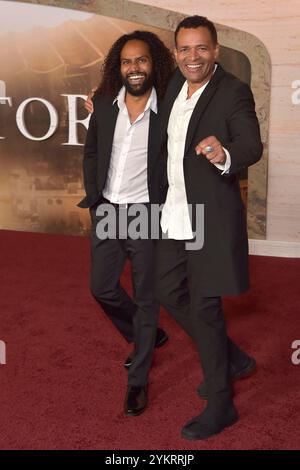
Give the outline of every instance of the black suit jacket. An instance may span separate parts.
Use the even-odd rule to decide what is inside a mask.
[[[263,150],[253,96],[249,86],[223,70],[219,64],[211,80],[200,97],[191,116],[186,136],[183,166],[188,204],[204,204],[204,246],[201,250],[189,252],[194,261],[193,267],[199,288],[203,295],[210,296],[228,295],[241,293],[248,288],[248,243],[245,216],[238,181],[238,172],[259,160]],[[196,154],[195,147],[203,139],[213,134],[229,152],[231,157],[231,165],[229,173],[225,175],[203,156]],[[173,104],[185,80],[178,69],[170,82],[164,101],[162,113],[162,129],[164,137],[164,143],[162,151],[162,161],[167,161],[167,126]],[[166,170],[163,177],[167,184]]]
[[[107,177],[110,162],[114,133],[119,110],[117,102],[113,104],[113,100],[96,97],[94,100],[94,111],[91,116],[84,149],[83,170],[86,195],[77,205],[82,208],[89,208],[100,202]],[[160,103],[158,106],[158,115],[150,109],[150,117],[148,143],[148,155],[147,174],[149,197],[151,203],[157,203],[165,197],[166,187],[164,188],[160,182],[162,179],[162,166],[158,162],[161,143],[160,139],[161,133],[161,124],[159,114]]]

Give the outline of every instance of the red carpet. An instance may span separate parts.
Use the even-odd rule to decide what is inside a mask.
[[[240,415],[239,423],[207,441],[191,442],[180,439],[180,427],[193,416],[199,414],[204,404],[197,396],[195,389],[201,380],[196,352],[191,342],[164,311],[161,316],[161,324],[169,333],[170,341],[156,353],[150,379],[150,406],[140,417],[124,417],[122,411],[127,376],[122,363],[130,349],[102,313],[89,293],[88,282],[89,260],[89,242],[87,238],[2,231],[0,235],[1,262],[0,267],[0,340],[5,341],[7,349],[7,364],[0,366],[0,449],[265,449],[300,449],[300,367],[291,363],[291,343],[300,337],[299,292],[300,260],[260,257],[251,257],[252,288],[250,293],[237,298],[225,299],[225,307],[229,332],[239,345],[257,358],[258,372],[252,377],[235,384],[236,402]]]

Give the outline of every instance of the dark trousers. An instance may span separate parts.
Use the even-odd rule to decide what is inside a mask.
[[[161,240],[157,242],[156,253],[156,296],[158,300],[171,314],[174,318],[194,340],[197,346],[208,392],[209,402],[224,403],[231,399],[231,390],[229,372],[229,366],[231,362],[237,366],[242,365],[248,356],[239,349],[227,336],[225,322],[220,297],[204,297],[201,293],[201,288],[197,279],[195,264],[195,259],[192,251],[186,251],[184,241],[170,240]]]
[[[92,223],[91,238],[91,292],[109,318],[126,339],[135,343],[135,358],[128,374],[128,384],[142,386],[146,384],[153,354],[159,310],[159,304],[154,298],[154,242],[149,239],[144,240],[140,239],[133,240],[129,239],[99,239],[96,233],[96,226],[99,221],[94,208],[91,212]],[[120,277],[127,258],[131,261],[133,293],[133,298],[131,299],[120,284]]]

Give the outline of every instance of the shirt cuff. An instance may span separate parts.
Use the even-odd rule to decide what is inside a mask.
[[[226,155],[226,160],[224,164],[220,164],[216,163],[214,164],[218,169],[222,171],[222,175],[228,173],[231,165],[231,158],[229,152],[223,147],[222,147]]]

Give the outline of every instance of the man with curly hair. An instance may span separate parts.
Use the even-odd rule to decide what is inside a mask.
[[[91,245],[92,258],[91,263],[91,291],[103,310],[128,342],[134,342],[134,355],[128,358],[125,365],[129,365],[128,384],[124,407],[125,415],[136,416],[143,412],[147,404],[147,383],[154,345],[158,347],[168,339],[164,330],[157,329],[159,306],[154,297],[154,241],[150,239],[134,239],[122,236],[120,226],[115,237],[99,237],[97,233],[97,225],[103,218],[103,207],[113,208],[119,221],[124,216],[130,224],[130,208],[135,204],[142,204],[148,211],[150,205],[161,200],[163,188],[158,185],[160,166],[155,164],[159,154],[159,126],[158,109],[174,66],[171,53],[155,34],[145,31],[136,31],[120,37],[112,46],[104,63],[102,79],[93,99],[93,113],[91,117],[85,145],[83,165],[86,196],[79,204],[80,207],[89,208],[92,222]],[[120,285],[120,278],[127,257],[131,260],[133,287],[133,300]]]

